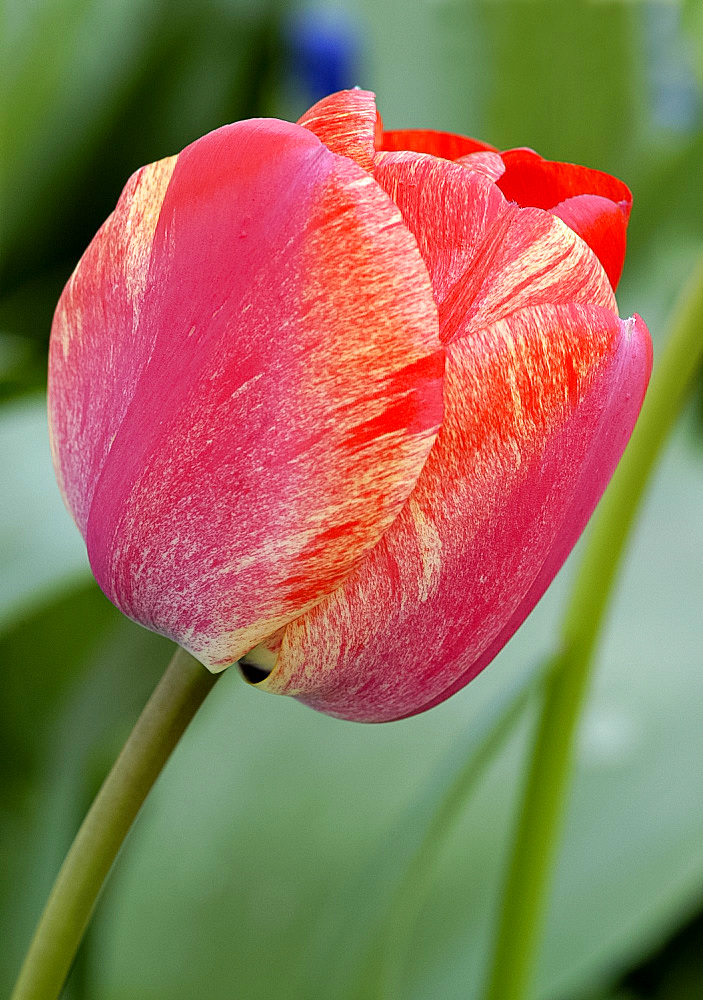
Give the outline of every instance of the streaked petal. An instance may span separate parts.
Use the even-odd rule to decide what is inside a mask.
[[[501,156],[496,152],[484,151],[480,151],[458,157],[456,162],[468,168],[483,174],[491,180],[496,181],[500,178],[505,171],[505,166]]]
[[[650,337],[639,319],[622,322],[606,309],[573,305],[526,309],[448,348],[444,422],[438,440],[402,514],[346,583],[310,612],[291,623],[280,638],[277,664],[261,688],[294,696],[327,713],[361,721],[385,721],[413,714],[441,701],[476,674],[509,638],[557,571],[602,492],[629,437],[643,397],[651,363]]]
[[[138,320],[149,292],[148,281],[149,260],[160,210],[176,161],[175,156],[141,168],[128,180],[115,209],[97,233],[63,291],[53,320],[49,367],[49,415],[55,471],[65,501],[84,537],[97,478],[93,470],[100,470],[132,400],[152,346],[152,331]]]
[[[338,92],[324,98],[315,104],[298,120],[298,124],[313,132],[332,152],[350,157],[365,170],[372,171],[377,139],[382,133],[381,121],[376,109],[375,96],[372,92],[359,89],[353,89]]]
[[[430,155],[403,151],[378,154],[374,174],[376,180],[398,205],[406,224],[415,237],[429,272],[438,306],[476,258],[488,232],[497,224],[509,207],[498,188],[484,176],[458,165]]]
[[[561,219],[591,247],[603,265],[613,288],[617,287],[623,269],[626,247],[627,217],[620,207],[608,199],[598,195],[584,194],[569,198],[549,210]]]
[[[369,175],[350,160],[330,153],[310,131],[281,122],[251,121],[225,127],[192,144],[176,159],[147,255],[135,254],[134,273],[123,274],[124,245],[88,251],[61,306],[52,357],[53,432],[57,456],[85,447],[92,459],[82,475],[96,485],[84,529],[93,571],[105,592],[126,614],[180,642],[211,668],[224,666],[338,586],[395,519],[421,471],[442,416],[443,360],[430,284],[421,256],[396,207]],[[125,385],[111,377],[101,389],[100,410],[123,409],[106,454],[102,423],[94,421],[91,375],[127,342],[132,360]],[[94,365],[75,365],[74,344],[96,353]],[[90,493],[84,482],[75,486],[80,497]]]
[[[612,287],[597,259],[584,242],[552,214],[538,209],[522,209],[508,202],[491,180],[463,167],[431,156],[407,152],[378,154],[374,176],[398,205],[409,228],[415,235],[429,272],[440,313],[440,334],[444,343],[491,324],[518,310],[535,305],[579,302],[602,306],[616,313],[617,309]]]
[[[459,690],[489,664],[517,630],[541,598],[581,535],[614,471],[622,450],[627,443],[647,386],[652,366],[652,349],[650,337],[642,318],[635,314],[631,319],[621,322],[624,328],[624,339],[619,350],[623,356],[628,351],[630,356],[621,358],[622,371],[617,373],[617,357],[612,366],[614,377],[620,376],[620,381],[615,381],[605,407],[597,436],[579,473],[571,502],[564,512],[559,530],[543,566],[523,599],[491,644],[469,668],[429,703],[423,706],[423,711],[443,701]]]

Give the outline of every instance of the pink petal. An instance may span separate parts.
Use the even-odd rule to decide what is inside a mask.
[[[332,152],[350,157],[365,170],[372,171],[376,145],[376,136],[381,136],[382,128],[376,108],[374,93],[359,89],[352,89],[338,92],[320,100],[298,120],[298,124],[313,132]]]
[[[620,207],[608,199],[598,195],[582,194],[567,199],[549,210],[561,219],[591,247],[601,261],[613,288],[617,287],[622,272],[626,249],[627,217]]]
[[[495,322],[520,309],[543,304],[584,302],[617,311],[613,290],[595,255],[568,227],[551,214],[538,209],[522,209],[508,202],[489,179],[458,165],[426,155],[407,152],[378,154],[374,176],[398,205],[410,230],[414,233],[429,272],[440,313],[440,335],[445,343]]]
[[[197,141],[177,156],[157,216],[141,209],[138,180],[129,184],[116,211],[84,256],[59,305],[51,350],[51,417],[55,456],[67,499],[86,537],[92,568],[105,592],[127,615],[181,643],[211,668],[224,666],[340,585],[398,515],[423,466],[441,420],[443,371],[436,310],[424,263],[395,206],[368,174],[347,158],[331,154],[310,131],[279,121],[249,121],[226,127]]]
[[[557,536],[546,560],[530,589],[491,645],[468,670],[421,710],[426,710],[445,700],[463,687],[489,664],[517,630],[543,595],[581,535],[613,473],[631,433],[641,405],[652,368],[652,346],[648,331],[641,317],[636,315],[622,323],[624,335],[620,347],[620,373],[616,369],[619,358],[614,358],[613,371],[614,383],[601,420],[598,438],[594,440],[588,456],[579,473],[571,504],[564,514]]]
[[[286,627],[274,671],[259,685],[266,690],[293,695],[326,713],[360,721],[386,721],[419,712],[442,700],[471,679],[494,656],[525,617],[560,566],[602,492],[629,437],[644,395],[651,363],[649,336],[640,319],[622,322],[606,309],[579,305],[528,308],[448,347],[444,422],[435,446],[402,514],[351,577],[321,604]]]
[[[127,183],[115,209],[94,238],[64,290],[56,310],[52,330],[49,369],[49,403],[53,458],[58,481],[68,507],[85,537],[93,494],[99,480],[94,470],[101,470],[130,403],[152,348],[152,330],[136,320],[147,304],[149,260],[160,210],[176,161],[174,156],[139,169]]]

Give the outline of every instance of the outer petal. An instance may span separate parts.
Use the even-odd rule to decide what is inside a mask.
[[[373,167],[377,139],[382,133],[382,127],[376,107],[374,93],[359,89],[353,89],[334,93],[316,103],[298,120],[298,124],[310,130],[333,152],[350,157],[364,169],[371,172]]]
[[[415,235],[429,271],[440,312],[440,335],[445,343],[493,323],[515,311],[534,305],[583,302],[617,311],[614,295],[605,273],[586,244],[553,215],[538,209],[522,209],[508,202],[495,185],[482,175],[437,158],[409,152],[379,154],[374,176],[397,203],[409,228]]]
[[[254,120],[219,129],[188,147],[170,167],[168,187],[157,167],[129,183],[117,209],[78,267],[59,305],[51,348],[50,405],[54,452],[67,499],[85,536],[93,570],[104,591],[126,614],[180,642],[211,668],[224,666],[338,586],[397,516],[424,463],[441,419],[443,358],[438,339],[436,310],[423,261],[394,204],[366,173],[348,159],[331,154],[308,130],[281,122]],[[151,185],[159,197],[140,199],[141,184]]]
[[[149,260],[162,203],[176,162],[175,156],[141,168],[129,179],[115,209],[94,238],[62,294],[54,317],[49,360],[49,417],[53,456],[58,482],[67,505],[84,537],[99,471],[103,465],[133,397],[152,348],[153,330],[138,322],[148,291]]]
[[[556,572],[602,492],[631,432],[643,397],[651,362],[648,333],[639,319],[622,322],[605,308],[578,306],[544,306],[524,310],[448,347],[445,416],[440,435],[411,497],[397,521],[345,585],[285,629],[275,669],[260,686],[271,691],[290,694],[330,714],[362,721],[385,721],[413,714],[439,702],[473,677],[510,637]]]
[[[584,194],[568,198],[549,211],[560,218],[590,246],[599,258],[607,274],[613,288],[617,287],[621,275],[625,257],[626,243],[627,217],[620,207],[608,199],[598,195]]]

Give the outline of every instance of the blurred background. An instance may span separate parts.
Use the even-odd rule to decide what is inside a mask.
[[[625,179],[635,193],[628,259],[618,295],[621,316],[642,313],[659,348],[666,339],[668,313],[703,246],[703,3],[386,0],[322,4],[213,0],[196,3],[150,0],[8,0],[1,23],[0,194],[0,657],[4,669],[0,724],[0,994],[9,991],[32,929],[72,835],[170,655],[169,644],[121,618],[91,582],[82,545],[53,480],[45,423],[46,350],[53,308],[64,283],[132,171],[228,121],[260,115],[295,118],[326,92],[357,84],[375,91],[387,127],[420,126],[459,131],[505,147],[529,144],[548,157],[600,167]],[[451,701],[418,718],[374,728],[336,721],[246,687],[233,670],[226,674],[178,748],[120,857],[65,993],[74,1000],[187,1000],[192,997],[303,1000],[476,998],[480,995],[534,711],[530,707],[486,770],[455,827],[446,830],[421,907],[402,914],[389,910],[396,885],[438,803],[504,692],[552,651],[578,549],[534,615],[489,669]],[[691,1000],[703,993],[703,394],[699,386],[665,453],[626,561],[581,732],[578,759],[535,984],[534,1000]],[[369,953],[398,928],[395,980],[383,995],[369,985]]]

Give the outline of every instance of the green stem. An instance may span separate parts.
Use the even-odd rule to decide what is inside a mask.
[[[524,792],[500,915],[492,967],[485,995],[486,1000],[523,1000],[528,995],[539,942],[572,763],[574,742],[589,681],[594,653],[619,568],[621,557],[651,473],[682,407],[695,372],[703,362],[703,262],[701,258],[680,300],[673,319],[672,331],[662,357],[658,361],[641,414],[630,443],[594,519],[563,624],[559,665],[547,683],[541,717]]]
[[[180,647],[174,655],[86,816],[60,870],[30,945],[11,1000],[55,1000],[60,993],[108,873],[146,797],[180,738],[219,676],[211,673]]]

